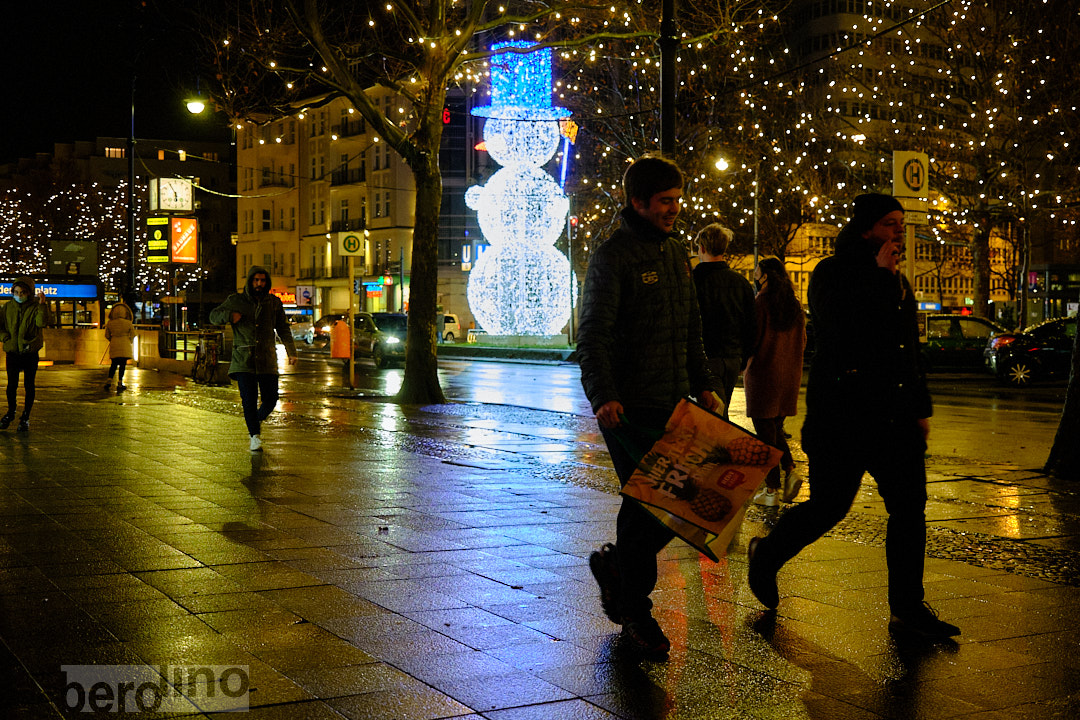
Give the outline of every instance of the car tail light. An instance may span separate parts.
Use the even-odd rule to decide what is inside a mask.
[[[1013,343],[1016,339],[1016,337],[1011,335],[1005,335],[1001,336],[996,336],[991,338],[990,343],[990,348],[994,350],[999,349],[999,348]]]

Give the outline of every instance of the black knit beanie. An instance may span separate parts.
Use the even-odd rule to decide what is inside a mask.
[[[855,199],[853,205],[853,216],[851,221],[856,230],[861,233],[867,231],[886,215],[897,210],[903,212],[903,207],[897,199],[890,195],[876,193],[860,194]]]

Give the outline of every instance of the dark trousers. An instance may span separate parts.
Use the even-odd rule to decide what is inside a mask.
[[[23,376],[25,400],[22,417],[28,420],[36,395],[36,373],[38,368],[39,358],[38,350],[31,352],[10,352],[6,354],[6,361],[7,383],[6,389],[8,409],[8,414],[15,415],[17,400],[17,392],[20,372]]]
[[[725,419],[729,419],[729,409],[732,396],[742,369],[742,359],[738,357],[720,357],[708,359],[708,366],[714,377],[721,383],[723,390],[722,396],[725,406],[722,414]]]
[[[794,460],[784,433],[783,425],[785,420],[784,415],[772,418],[751,418],[756,433],[761,440],[783,451],[779,465],[771,470],[766,479],[767,486],[774,489],[781,488],[780,470],[786,470],[794,466]]]
[[[111,380],[114,376],[118,374],[118,383],[122,385],[128,359],[127,357],[122,358],[118,357],[116,358],[112,358],[108,374],[108,378]]]
[[[245,421],[250,436],[260,434],[261,421],[265,420],[273,411],[278,401],[278,376],[274,374],[260,374],[245,372],[238,372],[230,375],[236,380],[241,398]]]
[[[621,581],[620,609],[625,618],[637,618],[650,614],[652,603],[649,597],[657,582],[657,555],[674,537],[674,533],[664,526],[633,499],[623,497],[616,524],[616,542],[618,567]],[[651,448],[656,435],[650,435],[648,431],[662,432],[672,410],[627,410],[626,414],[634,428],[622,426],[614,433],[606,429],[601,429],[621,485],[625,485],[636,468],[638,459]],[[634,450],[628,450],[623,441],[630,444]]]
[[[782,514],[773,530],[758,546],[755,556],[766,567],[777,569],[831,529],[847,515],[858,491],[865,471],[875,479],[888,514],[885,546],[888,571],[888,598],[891,610],[902,612],[923,602],[923,575],[926,538],[925,511],[926,501],[925,444],[920,430],[913,420],[902,423],[878,423],[852,436],[810,440],[804,428],[804,448],[808,454],[810,499]]]

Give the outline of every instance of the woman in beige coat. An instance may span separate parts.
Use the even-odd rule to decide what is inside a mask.
[[[129,307],[121,302],[112,307],[109,314],[109,319],[105,327],[105,336],[109,343],[108,350],[111,361],[107,380],[104,386],[106,390],[110,389],[113,377],[118,373],[117,392],[123,391],[126,387],[123,382],[127,362],[133,355],[133,341],[136,334],[133,322],[133,314]]]
[[[784,473],[782,493],[776,491],[781,489],[780,469],[774,468],[766,479],[766,485],[753,500],[759,505],[774,506],[781,499],[789,502],[797,496],[801,483],[783,428],[784,418],[796,415],[798,398],[802,377],[802,359],[806,340],[804,312],[782,262],[773,256],[761,260],[755,271],[755,279],[761,288],[755,299],[757,334],[752,354],[744,374],[744,389],[746,400],[746,412],[761,439],[783,451],[780,466]]]

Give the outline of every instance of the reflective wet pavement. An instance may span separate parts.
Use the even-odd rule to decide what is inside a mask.
[[[913,644],[888,634],[883,552],[884,510],[870,486],[863,490],[849,519],[787,566],[780,576],[782,600],[776,616],[763,613],[745,585],[745,542],[777,512],[753,508],[734,549],[722,563],[711,563],[677,542],[663,552],[656,614],[674,644],[668,663],[641,662],[628,654],[600,609],[585,557],[611,535],[618,504],[615,479],[595,426],[571,404],[559,413],[480,401],[409,409],[312,379],[290,383],[280,410],[264,428],[265,452],[249,454],[235,389],[194,387],[178,376],[133,369],[122,395],[101,391],[101,369],[43,368],[30,433],[0,432],[0,678],[0,715],[13,718],[74,716],[70,666],[244,667],[250,680],[249,716],[257,718],[487,718],[491,720],[789,718],[1068,718],[1080,716],[1080,663],[1075,619],[1080,608],[1080,490],[1008,463],[987,464],[950,456],[930,457],[928,600],[964,632],[955,643]],[[146,715],[207,716],[229,705],[185,687],[195,701]]]

